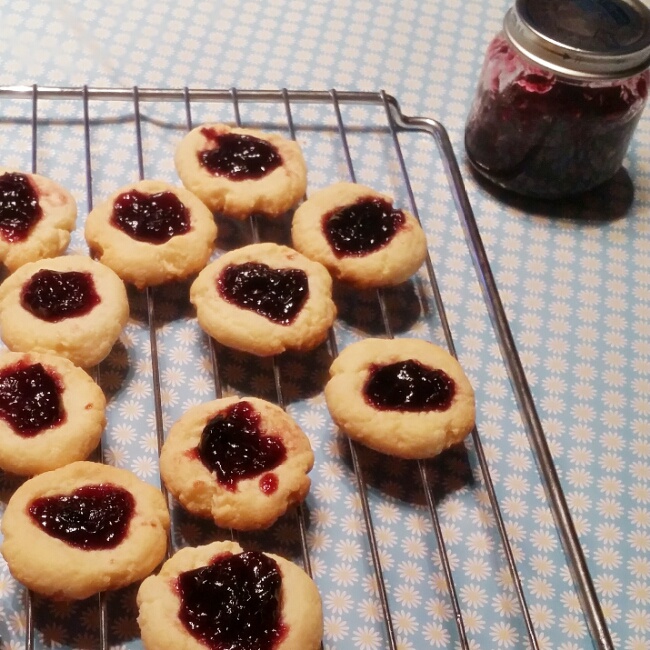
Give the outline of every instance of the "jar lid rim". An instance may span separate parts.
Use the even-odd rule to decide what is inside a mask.
[[[535,63],[556,73],[578,79],[609,79],[630,77],[650,67],[650,9],[639,0],[516,0],[515,6],[508,10],[504,19],[504,33],[516,49]]]

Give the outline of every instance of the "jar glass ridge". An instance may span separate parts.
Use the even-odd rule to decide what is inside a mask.
[[[579,75],[569,77],[537,64],[523,55],[502,30],[492,41],[487,50],[475,97],[468,116],[465,133],[465,146],[468,159],[479,173],[498,185],[518,193],[543,198],[559,198],[584,192],[610,179],[621,167],[631,139],[646,103],[650,73],[647,69],[625,78],[581,79]]]

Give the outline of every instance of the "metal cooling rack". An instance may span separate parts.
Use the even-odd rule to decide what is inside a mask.
[[[429,135],[437,146],[444,166],[447,182],[502,354],[548,501],[595,648],[606,650],[614,647],[594,587],[532,396],[449,138],[443,126],[433,119],[403,115],[396,99],[384,92],[296,91],[283,89],[279,91],[163,89],[114,89],[85,87],[0,86],[0,99],[21,100],[31,103],[32,171],[37,173],[39,114],[39,102],[48,99],[82,104],[88,211],[93,207],[93,179],[90,104],[97,101],[129,102],[134,117],[139,177],[145,177],[141,106],[152,103],[172,102],[184,104],[187,129],[193,126],[193,106],[196,102],[230,104],[235,124],[242,125],[240,106],[245,103],[277,104],[283,107],[289,132],[296,138],[291,106],[307,103],[329,107],[334,114],[350,180],[356,181],[355,169],[341,107],[347,105],[383,107],[386,122],[383,128],[389,133],[413,213],[419,218],[418,208],[398,135],[403,132],[419,132]],[[504,553],[520,606],[530,647],[537,649],[539,645],[512,547],[510,543],[479,433],[475,428],[471,434]],[[367,491],[367,485],[358,456],[356,444],[348,439],[349,451],[358,487],[386,631],[387,647],[396,650],[398,646]],[[417,466],[434,530],[458,633],[460,648],[470,649],[458,595],[430,481],[428,462],[418,461]],[[163,415],[156,319],[156,299],[149,288],[145,293],[153,376],[156,431],[159,451],[164,441]],[[427,257],[426,270],[449,352],[456,356],[454,341],[432,261]],[[301,506],[297,511],[303,566],[311,576],[311,565],[307,539],[306,516]],[[98,598],[100,648],[109,648],[109,624],[105,595]],[[31,594],[26,594],[26,622],[25,649],[34,649],[34,620]],[[393,337],[385,293],[378,289],[377,297],[386,337]],[[210,346],[216,397],[222,396],[218,354],[212,340]],[[277,402],[284,407],[285,403],[279,362],[273,359],[273,372]],[[252,241],[260,240],[258,220],[253,216],[249,221]],[[331,330],[328,341],[331,356],[336,356],[338,347],[335,332]],[[168,555],[175,550],[173,529],[169,535]],[[104,459],[100,448],[99,459]]]

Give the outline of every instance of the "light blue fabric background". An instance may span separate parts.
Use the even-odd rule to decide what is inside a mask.
[[[171,2],[98,0],[46,2],[0,0],[0,85],[123,87],[384,90],[398,98],[405,114],[438,118],[449,132],[610,630],[618,649],[639,650],[650,648],[650,158],[650,116],[643,117],[624,165],[635,189],[629,209],[626,178],[618,179],[607,191],[549,211],[542,205],[503,199],[475,182],[464,162],[463,127],[487,44],[500,27],[508,2],[493,0],[442,3],[388,0]],[[491,470],[541,649],[578,650],[593,648],[545,498],[436,150],[427,135],[406,135],[400,139],[460,358],[477,391],[477,426]],[[323,599],[326,648],[373,650],[389,646],[375,588],[357,489],[343,439],[331,423],[320,392],[328,361],[324,350],[310,356],[290,355],[279,363],[289,410],[311,438],[317,456],[307,506],[310,561]],[[458,647],[458,635],[416,466],[361,453],[399,650]],[[429,467],[467,634],[472,648],[527,648],[527,639],[471,440],[466,453],[451,453]],[[101,368],[101,383],[111,396],[104,459],[157,484],[157,456],[149,342],[141,296],[133,296],[133,315],[118,348]],[[165,430],[188,405],[213,398],[214,388],[206,342],[181,291],[156,295]],[[79,202],[80,221],[69,250],[86,253],[81,223],[88,210],[81,102],[74,100],[39,101],[37,169],[70,188]],[[90,103],[94,203],[138,176],[132,103]],[[406,207],[407,194],[385,125],[383,108],[343,106],[357,180],[394,194]],[[291,111],[309,167],[309,191],[349,177],[331,105],[294,104]],[[70,606],[35,600],[37,646],[98,647],[96,600]],[[171,155],[186,126],[183,104],[142,104],[145,176],[177,181]],[[413,283],[388,295],[397,335],[443,340],[424,272]],[[3,99],[0,105],[0,165],[31,169],[31,101]],[[228,391],[275,398],[270,365],[220,348],[219,357]],[[368,334],[383,335],[375,294],[340,293],[339,347]],[[24,647],[24,594],[0,559],[0,636],[6,649]],[[132,588],[108,597],[110,639],[115,646],[139,647]],[[242,536],[242,544],[299,556],[296,520],[290,514],[267,534]],[[283,105],[242,105],[242,121],[289,134]],[[175,511],[178,543],[208,541],[221,533]],[[194,104],[193,121],[235,119],[231,104]],[[249,230],[220,222],[222,249],[248,242]],[[2,509],[17,481],[2,476]],[[281,227],[268,236],[287,236]]]

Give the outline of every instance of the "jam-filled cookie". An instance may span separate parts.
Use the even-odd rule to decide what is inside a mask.
[[[0,168],[0,261],[12,272],[26,263],[63,254],[69,243],[71,231],[75,228],[77,206],[74,197],[64,188],[50,179],[40,175]]]
[[[94,258],[111,268],[125,281],[141,288],[186,278],[202,269],[208,261],[213,250],[217,229],[212,213],[197,197],[187,190],[159,181],[145,180],[120,189],[89,213],[85,226],[85,236]]]
[[[414,459],[432,457],[465,438],[473,428],[475,419],[474,392],[458,361],[442,348],[426,341],[415,339],[367,339],[346,347],[330,366],[330,379],[325,388],[325,397],[330,414],[337,425],[352,438],[375,450],[401,458]]]
[[[0,355],[0,469],[21,475],[34,475],[57,468],[72,462],[84,459],[97,447],[105,424],[106,399],[101,389],[86,372],[66,359],[49,354],[8,352]]]
[[[86,461],[80,461],[29,479],[10,497],[1,525],[4,538],[0,549],[12,575],[27,587],[43,595],[59,600],[83,599],[101,591],[120,588],[137,581],[150,574],[163,559],[167,548],[167,533],[170,521],[165,499],[159,490],[139,479],[129,471]]]
[[[161,476],[168,489],[187,510],[199,516],[210,517],[221,527],[243,530],[267,528],[291,506],[303,500],[309,491],[310,481],[307,474],[313,466],[314,456],[308,438],[286,412],[274,404],[252,397],[242,398],[233,397],[217,400],[191,408],[172,427],[162,449],[160,460]]]
[[[405,281],[419,269],[427,254],[426,237],[416,218],[408,211],[394,208],[391,198],[365,186],[351,183],[339,183],[313,193],[295,212],[292,224],[292,234],[293,246],[304,255],[323,264],[335,278],[362,288],[366,288],[397,285]]]
[[[121,279],[108,267],[85,256],[73,255],[32,262],[21,267],[0,285],[0,336],[10,350],[25,352],[50,352],[69,359],[76,365],[85,368],[95,365],[108,355],[128,319],[129,307],[125,286]]]
[[[306,165],[299,144],[274,133],[267,133],[253,129],[231,127],[225,124],[216,123],[199,126],[188,133],[178,145],[175,155],[175,163],[178,175],[185,187],[195,194],[212,210],[236,219],[244,219],[254,213],[273,218],[280,216],[295,206],[305,194],[307,179]]]
[[[189,298],[196,308],[199,324],[209,335],[224,345],[260,356],[270,356],[288,350],[311,350],[324,341],[336,315],[336,308],[331,296],[332,282],[330,275],[322,265],[306,258],[291,248],[271,243],[251,244],[226,253],[206,267],[192,284]]]
[[[280,556],[253,551],[245,552],[237,543],[225,541],[194,548],[183,548],[167,560],[157,575],[148,577],[141,585],[137,597],[139,612],[138,621],[145,650],[226,650],[318,650],[323,632],[322,604],[316,585],[301,568]]]

